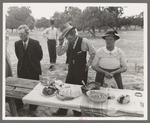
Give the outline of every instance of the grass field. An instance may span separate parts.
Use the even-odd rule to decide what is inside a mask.
[[[144,40],[143,36],[144,36],[142,28],[137,30],[121,31],[118,32],[120,36],[120,39],[116,42],[116,46],[123,50],[125,52],[128,65],[128,71],[122,74],[124,88],[127,89],[139,90],[143,90],[144,81],[143,78],[144,72],[143,74],[144,62],[144,43],[143,39]],[[46,72],[48,67],[49,67],[49,57],[46,38],[42,38],[41,31],[34,31],[30,33],[30,37],[39,41],[42,47],[43,51],[43,58],[41,62],[42,69],[44,74]],[[16,32],[12,33],[9,33],[10,37],[9,46],[8,44],[8,49],[7,49],[10,55],[13,69],[13,73],[15,77],[16,75],[17,63],[17,59],[15,55],[14,48],[14,42],[18,40],[19,40],[19,38]],[[91,37],[89,33],[87,33],[79,32],[79,35],[88,39],[91,44],[96,50],[103,46],[105,46],[105,41],[100,37],[105,34],[103,32],[95,34],[98,36],[95,38]],[[58,108],[51,108],[40,106],[39,106],[36,113],[36,116],[39,117],[51,116],[52,111],[53,113]],[[66,59],[66,54],[62,56],[57,57],[57,69],[63,64],[64,67],[65,65],[64,63]],[[90,68],[89,70],[88,81],[94,81],[95,77],[95,71]],[[48,72],[51,77],[51,78],[55,78],[57,76],[58,72],[57,70],[53,72]],[[21,113],[20,116],[26,116],[27,112],[27,109],[28,105],[26,104],[24,109]],[[64,72],[60,78],[64,81],[65,81],[65,77],[68,71],[64,71]],[[72,111],[69,111],[68,115],[66,116],[72,116]],[[5,115],[10,116],[8,112]]]

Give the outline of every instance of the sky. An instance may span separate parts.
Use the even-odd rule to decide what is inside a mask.
[[[71,6],[81,8],[79,9],[83,10],[88,6],[122,6],[124,8],[124,12],[123,16],[128,16],[137,15],[141,13],[142,12],[146,12],[147,10],[147,4],[145,3],[4,3],[3,8],[5,14],[6,12],[8,8],[8,7],[13,6],[19,6],[17,7],[24,6],[30,6],[32,13],[33,17],[36,19],[40,19],[42,17],[46,17],[48,19],[52,17],[55,11],[62,12],[64,11],[66,5],[67,6]]]

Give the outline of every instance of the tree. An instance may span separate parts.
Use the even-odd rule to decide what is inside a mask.
[[[123,13],[123,7],[109,7],[104,9],[106,10],[104,11],[107,11],[114,14],[116,26],[116,31],[119,27],[120,29],[120,25],[119,21],[120,23],[119,19]]]
[[[127,31],[128,27],[130,27],[133,23],[133,18],[131,17],[124,17],[119,19],[121,20],[120,21],[121,25],[125,27]]]
[[[138,17],[138,27],[139,25],[142,29],[143,28],[144,22],[143,23],[144,16],[144,12],[141,12]]]
[[[109,28],[107,27],[114,28],[116,25],[115,20],[114,13],[111,13],[107,11],[105,11],[104,7],[87,7],[82,13],[82,14],[78,16],[77,15],[75,20],[74,18],[73,24],[80,30],[88,30],[92,35],[93,37],[97,36],[95,34],[95,30],[97,29],[101,30],[102,27],[106,27]]]
[[[30,9],[30,7],[20,7],[22,8],[16,7],[9,7],[7,13],[8,13],[6,17],[6,28],[13,29],[11,30],[16,29],[21,25],[24,24],[30,25],[30,29],[32,24],[31,23],[35,21],[33,21],[34,19],[35,18],[31,17],[31,13],[32,13]]]
[[[27,26],[28,24],[29,29],[32,31],[34,29],[34,25],[35,21],[34,17],[30,15],[26,20],[25,22]]]
[[[105,30],[106,31],[108,27],[113,28],[117,25],[116,24],[114,14],[106,11],[99,11],[97,14],[99,20],[98,27],[100,30],[102,27],[106,27]]]
[[[136,27],[138,24],[138,15],[134,15],[136,16],[131,16],[132,25],[134,25],[135,26],[134,30],[136,30]]]
[[[59,28],[62,24],[61,18],[62,14],[62,12],[58,12],[56,11],[52,17],[53,18],[55,19],[55,23],[54,23],[56,28]]]
[[[49,20],[44,17],[43,17],[40,19],[36,20],[35,24],[36,28],[43,28],[41,27],[46,28],[47,28],[51,25],[50,24]]]
[[[15,19],[23,22],[30,16],[31,12],[30,7],[23,7],[19,8],[14,17],[17,18]]]
[[[56,11],[53,16],[53,17],[55,20],[55,26],[58,28],[65,23],[69,22],[73,23],[73,20],[77,18],[77,16],[81,15],[81,11],[82,13],[81,9],[77,8],[78,7],[66,6],[64,12],[60,12],[62,13]]]
[[[77,7],[74,7],[70,6],[65,8],[65,12],[69,17],[71,22],[72,21],[78,16],[81,15],[82,11],[82,10]]]
[[[96,29],[99,22],[99,19],[97,17],[97,15],[96,15],[99,10],[99,7],[86,7],[84,11],[82,13],[80,18],[79,16],[77,20],[78,22],[79,24],[80,22],[79,26],[80,24],[83,30],[88,30],[92,35],[93,37],[97,36],[95,34],[95,29]]]
[[[16,17],[16,12],[17,12],[19,8],[17,7],[10,7],[8,10],[8,15],[6,15],[6,28],[12,29],[13,32],[13,28],[14,29],[18,28],[19,24],[19,22],[20,21],[16,20],[15,15]]]

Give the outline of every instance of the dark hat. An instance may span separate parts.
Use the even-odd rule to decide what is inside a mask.
[[[101,37],[104,39],[106,38],[104,37],[116,37],[116,41],[117,40],[120,38],[117,31],[107,31],[104,36]]]
[[[66,23],[60,27],[60,31],[62,32],[62,36],[64,39],[67,34],[71,29],[75,29],[75,27],[71,26],[70,23]]]

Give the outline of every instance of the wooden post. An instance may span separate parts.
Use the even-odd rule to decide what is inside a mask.
[[[13,98],[8,98],[8,101],[10,109],[12,116],[18,116],[17,110],[16,107],[15,102]]]

